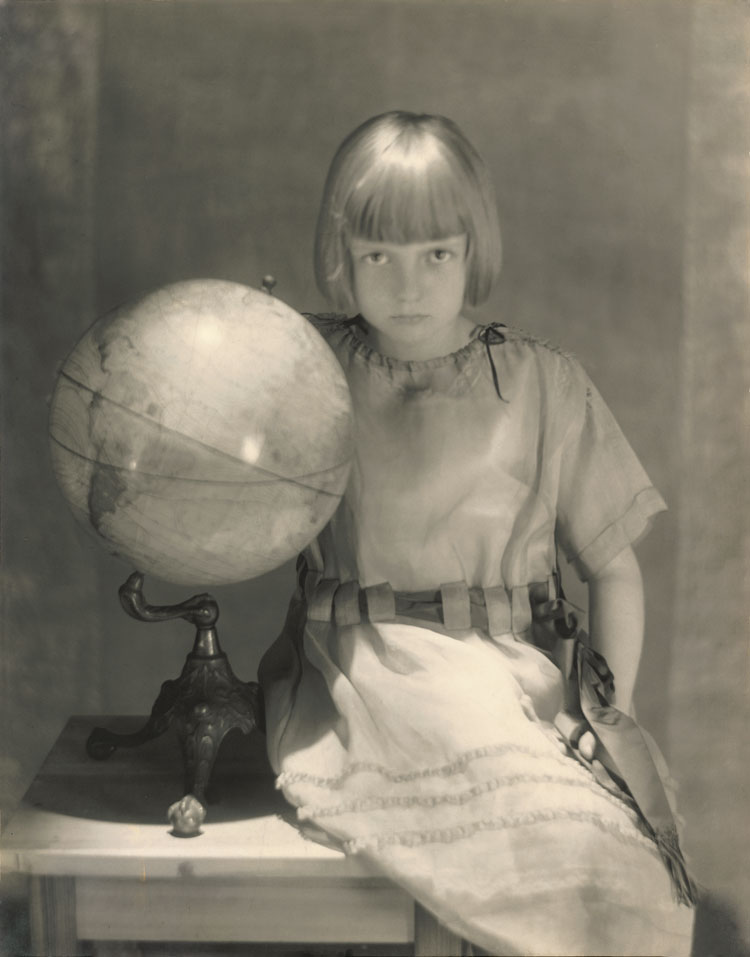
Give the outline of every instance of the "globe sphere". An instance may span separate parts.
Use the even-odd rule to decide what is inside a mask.
[[[85,333],[61,367],[51,402],[49,428],[53,467],[61,489],[75,516],[110,552],[130,562],[138,570],[178,584],[226,584],[252,578],[281,565],[310,543],[331,517],[344,491],[352,457],[352,414],[348,387],[340,365],[322,337],[303,317],[267,292],[220,280],[192,280],[166,286],[101,318]]]

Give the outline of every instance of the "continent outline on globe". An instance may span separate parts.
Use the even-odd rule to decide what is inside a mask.
[[[346,487],[353,453],[353,415],[345,374],[324,339],[300,314],[266,292],[226,280],[194,279],[167,285],[101,316],[82,336],[61,367],[50,405],[49,431],[53,467],[61,489],[75,517],[110,552],[132,563],[137,569],[178,584],[227,584],[252,578],[278,567],[309,544],[331,517]]]

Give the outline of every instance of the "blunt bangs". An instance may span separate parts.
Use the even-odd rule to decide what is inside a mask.
[[[398,166],[394,164],[375,171],[353,190],[345,207],[344,216],[350,236],[377,241],[400,243],[427,241],[466,232],[469,226],[462,208],[465,204],[457,183],[450,171],[435,165],[427,173],[416,164],[409,166]]]
[[[319,289],[339,309],[348,311],[355,307],[349,242],[351,238],[397,243],[424,242],[464,233],[468,235],[466,302],[474,306],[487,299],[500,268],[501,246],[494,191],[484,163],[456,126],[444,117],[391,112],[368,120],[343,142],[330,167],[319,216],[315,247],[315,271]]]

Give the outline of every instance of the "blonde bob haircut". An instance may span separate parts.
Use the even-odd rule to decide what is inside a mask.
[[[494,190],[485,163],[454,122],[442,116],[395,111],[376,116],[363,123],[344,140],[334,157],[327,177],[317,225],[314,259],[318,289],[341,311],[356,310],[349,243],[352,238],[394,243],[426,242],[464,233],[468,236],[465,302],[475,306],[487,300],[501,265],[501,243]]]

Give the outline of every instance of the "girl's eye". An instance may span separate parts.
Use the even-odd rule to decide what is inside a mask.
[[[386,262],[386,257],[384,253],[376,251],[366,253],[363,257],[364,261],[370,264],[376,265],[380,265]]]
[[[452,253],[448,250],[439,248],[431,251],[430,254],[430,259],[432,262],[441,263],[448,261],[452,257]]]

